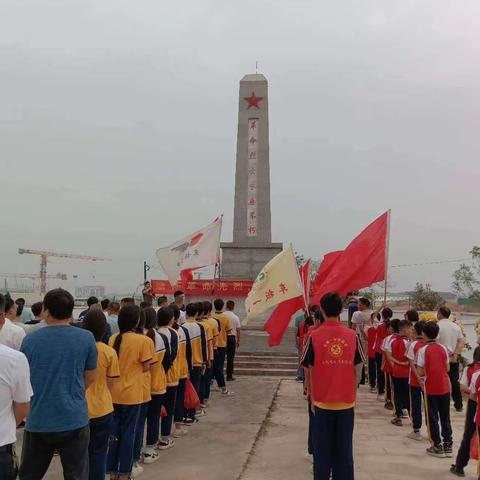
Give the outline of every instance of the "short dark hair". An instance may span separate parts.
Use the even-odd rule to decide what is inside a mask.
[[[212,311],[213,307],[211,302],[209,301],[205,301],[202,303],[203,307],[203,314],[206,315]]]
[[[415,310],[409,310],[405,313],[406,319],[407,319],[413,323],[418,322],[419,320],[419,315],[417,311]]]
[[[336,292],[330,292],[321,297],[320,305],[326,316],[330,318],[337,317],[340,315],[343,309],[343,302],[341,296]]]
[[[109,307],[110,303],[110,300],[106,298],[107,299],[104,299],[100,302],[101,304],[102,309],[105,310]]]
[[[418,336],[421,336],[423,332],[424,327],[426,322],[422,320],[423,321],[418,321],[414,323],[414,325],[415,331]]]
[[[361,303],[366,306],[369,307],[370,307],[371,303],[369,299],[365,297],[361,297],[359,300],[359,303]]]
[[[233,310],[235,307],[235,302],[232,300],[228,300],[226,303],[226,309],[229,310]]]
[[[412,325],[412,323],[408,320],[402,319],[404,320],[400,320],[399,325],[399,331],[404,328],[411,327]]]
[[[439,327],[436,321],[429,321],[425,323],[423,330],[423,334],[428,338],[432,340],[436,339],[438,337],[439,331]]]
[[[157,327],[157,317],[155,309],[150,306],[144,309],[145,321],[145,328],[148,329],[153,329]]]
[[[222,311],[224,307],[225,303],[224,303],[223,299],[217,298],[218,299],[214,300],[214,306],[216,311]]]
[[[120,304],[118,302],[114,301],[112,301],[109,306],[111,311],[119,313],[118,312],[120,309]]]
[[[5,312],[6,298],[3,294],[0,293],[0,313],[4,313]]]
[[[198,312],[198,304],[196,303],[190,303],[186,305],[185,313],[186,312],[186,317],[195,317],[195,316]]]
[[[42,311],[43,307],[43,302],[40,301],[33,304],[31,307],[32,314],[36,317],[40,315]]]
[[[83,323],[84,328],[92,333],[96,341],[101,341],[105,333],[107,328],[107,324],[105,316],[102,311],[95,309],[88,311],[84,318]]]
[[[21,305],[20,304],[24,306],[26,302],[24,298],[20,297],[15,300],[15,302],[17,305]]]
[[[182,295],[184,295],[184,292],[180,290],[178,290],[174,292],[174,298],[176,298]]]
[[[393,316],[393,312],[391,308],[387,307],[383,309],[381,313],[384,320],[391,319]]]
[[[180,310],[178,306],[174,304],[173,304],[169,307],[172,309],[174,316],[175,321],[177,321],[180,317]]]
[[[438,309],[439,314],[440,312],[442,316],[447,319],[449,318],[451,314],[451,310],[447,307],[443,306]]]
[[[400,319],[396,318],[391,320],[389,325],[392,329],[394,333],[399,333],[400,321]]]
[[[121,299],[121,303],[122,303],[126,305],[131,304],[135,304],[135,301],[133,297],[125,297]]]
[[[3,311],[7,312],[15,305],[16,305],[14,300],[9,296],[7,297],[6,297],[4,309],[6,309]]]
[[[159,296],[157,300],[157,304],[159,307],[165,303],[169,302],[168,301],[168,298],[165,296]]]
[[[43,300],[44,309],[48,311],[53,318],[57,320],[66,320],[71,318],[72,316],[74,305],[74,298],[68,291],[61,288],[59,288],[48,291]]]
[[[157,311],[157,318],[158,326],[160,327],[169,325],[169,324],[174,318],[174,314],[173,309],[169,306],[170,307],[163,308]]]
[[[95,304],[99,303],[98,298],[94,296],[90,296],[87,300],[87,306],[89,307]]]
[[[147,286],[145,285],[150,284],[150,280],[149,282],[148,280],[144,282],[144,286]]]

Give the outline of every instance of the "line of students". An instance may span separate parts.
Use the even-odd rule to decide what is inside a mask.
[[[174,439],[187,434],[185,427],[198,422],[198,416],[203,416],[210,394],[210,386],[213,376],[224,397],[233,394],[226,388],[223,371],[227,333],[231,330],[231,324],[227,316],[222,315],[223,301],[218,298],[214,318],[210,301],[186,305],[186,323],[179,325],[180,310],[174,304],[156,311],[150,305],[143,309],[135,305],[126,305],[121,308],[118,318],[119,332],[111,337],[107,346],[101,342],[105,326],[105,316],[98,310],[89,311],[85,317],[84,327],[93,333],[97,341],[98,363],[95,382],[87,391],[87,399],[91,413],[90,427],[92,431],[90,463],[91,479],[103,478],[106,470],[112,479],[124,480],[141,474],[143,470],[141,463],[147,464],[154,463],[159,457],[160,451],[171,448],[176,444]],[[201,401],[201,408],[185,410],[184,403],[187,378],[191,381]],[[146,425],[146,445],[143,444]],[[111,399],[107,398],[111,386]]]

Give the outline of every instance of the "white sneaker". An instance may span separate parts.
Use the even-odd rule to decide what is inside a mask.
[[[206,411],[204,409],[200,409],[196,411],[195,416],[197,417],[201,417],[206,415]]]
[[[152,448],[146,448],[143,453],[143,463],[145,464],[149,464],[153,463],[159,459],[159,456],[157,452]]]
[[[409,411],[406,409],[402,409],[402,418],[406,419],[409,418]]]
[[[132,468],[131,475],[134,479],[143,473],[143,467],[136,462],[135,462]]]
[[[188,434],[188,430],[180,428],[175,428],[174,432],[172,436],[175,438],[179,438]]]
[[[420,432],[417,432],[413,431],[407,435],[407,438],[418,441],[422,441],[423,439],[423,438]]]
[[[222,396],[233,396],[234,394],[235,393],[229,390],[224,390],[226,391],[222,391]]]
[[[171,439],[167,439],[169,440],[161,440],[157,443],[157,447],[155,447],[159,450],[166,450],[171,448],[174,447],[175,443],[175,441]]]

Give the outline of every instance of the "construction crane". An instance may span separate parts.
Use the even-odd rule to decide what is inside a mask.
[[[39,274],[41,282],[40,289],[43,296],[46,292],[47,268],[47,261],[48,257],[67,258],[72,259],[92,261],[111,261],[111,259],[92,256],[80,255],[47,251],[43,251],[28,249],[19,248],[18,251],[19,254],[26,254],[39,255],[41,260],[40,265],[40,274]]]

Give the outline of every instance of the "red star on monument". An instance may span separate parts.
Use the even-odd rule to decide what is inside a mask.
[[[252,92],[251,96],[249,97],[244,98],[244,100],[248,102],[248,103],[247,109],[250,109],[252,107],[259,109],[259,102],[264,98],[262,97],[257,97],[255,94],[255,92]]]

